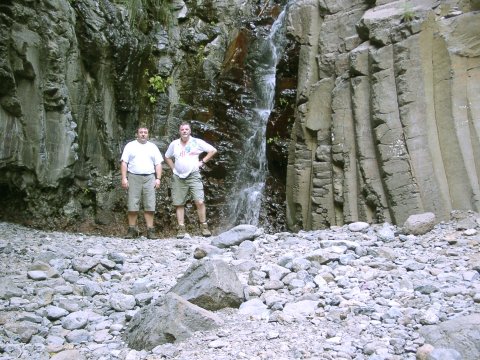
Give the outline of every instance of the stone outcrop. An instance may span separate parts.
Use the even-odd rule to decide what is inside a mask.
[[[292,5],[289,17],[289,31],[301,45],[298,73],[297,107],[289,154],[287,185],[288,223],[291,228],[319,228],[361,220],[371,222],[390,221],[401,225],[410,214],[432,212],[441,220],[446,218],[452,209],[480,209],[479,162],[480,93],[478,87],[480,83],[480,29],[476,24],[480,23],[479,2],[448,2],[417,0],[406,3],[402,1],[377,1],[374,7],[365,1],[342,2],[300,1]]]
[[[175,0],[161,17],[158,9],[146,8],[142,19],[135,22],[124,5],[106,0],[41,0],[5,0],[0,7],[0,193],[0,218],[41,227],[120,235],[125,232],[125,192],[120,188],[119,157],[124,144],[132,139],[138,123],[147,124],[153,140],[164,153],[170,141],[176,137],[179,121],[192,120],[195,134],[214,144],[220,152],[204,171],[209,221],[218,232],[239,224],[244,210],[232,209],[231,204],[244,180],[239,174],[251,174],[258,159],[245,159],[245,144],[256,116],[257,96],[255,69],[264,66],[264,46],[273,24],[285,7],[287,35],[276,71],[275,106],[269,118],[260,147],[266,147],[267,171],[258,224],[271,231],[315,229],[357,221],[403,223],[410,214],[430,212],[442,221],[452,209],[479,210],[479,55],[479,0],[351,1],[330,1],[258,2],[230,0],[186,2]],[[174,209],[170,204],[170,170],[166,167],[158,196],[156,226],[167,236],[175,226]],[[186,219],[189,233],[195,234],[198,225],[194,208],[187,207]],[[165,87],[151,87],[149,80],[156,75]]]

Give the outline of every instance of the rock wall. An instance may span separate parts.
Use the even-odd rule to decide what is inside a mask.
[[[238,99],[251,98],[248,50],[257,29],[252,23],[272,24],[279,7],[234,0],[214,1],[167,1],[166,17],[160,22],[158,9],[144,8],[142,18],[135,23],[124,5],[106,0],[19,0],[6,0],[0,7],[0,190],[4,195],[0,200],[0,219],[21,222],[40,227],[112,234],[122,234],[126,229],[126,192],[120,188],[119,158],[124,145],[134,138],[135,128],[142,122],[149,127],[151,138],[164,154],[170,141],[178,136],[178,124],[186,119],[193,122],[194,134],[214,144],[220,151],[204,173],[209,217],[212,226],[223,226],[231,191],[236,182],[235,167],[241,155],[243,129],[239,122],[247,116],[249,109]],[[166,236],[175,226],[174,208],[170,205],[170,170],[165,166],[161,189],[157,194],[157,208],[156,225]],[[157,74],[167,86],[164,92],[149,86],[149,79]],[[197,212],[189,204],[186,222],[195,226]]]
[[[401,223],[412,213],[430,211],[442,219],[453,209],[479,209],[479,86],[479,1],[383,1],[278,1],[266,2],[230,0],[168,1],[168,15],[160,22],[157,10],[146,8],[143,20],[133,24],[126,7],[108,0],[5,0],[0,9],[0,219],[18,221],[40,227],[117,234],[125,232],[125,192],[120,188],[119,159],[124,144],[132,139],[137,125],[144,122],[150,129],[151,137],[163,153],[177,133],[179,121],[192,120],[195,134],[214,144],[220,151],[204,173],[209,220],[216,228],[228,227],[229,202],[239,181],[237,167],[244,163],[243,146],[256,99],[253,78],[261,42],[286,4],[289,39],[277,69],[276,104],[266,128],[268,171],[259,224],[270,231],[314,229],[358,220]],[[156,225],[166,236],[175,225],[174,209],[170,204],[170,171],[166,166],[157,205]],[[157,91],[149,85],[149,77],[158,74],[167,85],[165,91]],[[187,224],[196,226],[195,208],[187,207]]]
[[[287,218],[291,229],[315,229],[357,221],[403,223],[410,214],[429,211],[435,213],[439,219],[446,219],[452,209],[480,210],[480,26],[480,4],[476,1],[376,1],[304,1],[293,3],[289,16],[289,32],[301,46],[299,62],[295,122],[290,145],[287,175]]]
[[[1,45],[0,82],[2,86],[0,93],[0,186],[5,196],[2,200],[2,217],[20,219],[39,225],[57,227],[83,219],[96,217],[99,223],[109,223],[113,216],[108,210],[103,214],[103,204],[116,204],[115,192],[111,192],[119,155],[126,138],[132,137],[141,103],[136,89],[142,79],[140,72],[149,53],[149,44],[141,33],[135,34],[125,25],[126,17],[115,6],[105,1],[96,2],[81,0],[69,2],[52,0],[38,1],[6,1],[1,8]]]

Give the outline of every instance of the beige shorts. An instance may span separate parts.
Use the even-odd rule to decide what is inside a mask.
[[[174,206],[180,206],[185,205],[190,196],[194,201],[204,201],[204,192],[202,180],[201,175],[199,171],[192,172],[188,177],[183,179],[178,177],[177,175],[173,175],[172,184],[172,202]]]
[[[140,202],[143,202],[143,207],[144,211],[155,211],[156,204],[155,189],[155,174],[147,175],[137,175],[129,173],[128,176],[129,187],[128,190],[128,211],[135,212],[140,211]]]

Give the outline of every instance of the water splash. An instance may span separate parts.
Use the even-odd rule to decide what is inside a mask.
[[[285,18],[286,7],[271,27],[269,34],[264,38],[258,38],[257,49],[253,66],[254,70],[253,74],[255,103],[251,110],[253,116],[247,117],[249,122],[246,127],[248,132],[245,136],[242,160],[237,169],[237,189],[233,193],[230,212],[231,216],[230,224],[245,224],[258,225],[267,172],[266,143],[266,133],[267,123],[274,105],[276,81],[276,68],[286,43],[284,18]]]

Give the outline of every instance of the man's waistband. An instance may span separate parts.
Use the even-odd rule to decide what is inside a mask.
[[[147,176],[154,175],[154,173],[144,174],[137,174],[129,172],[128,173],[130,174],[140,176]]]

